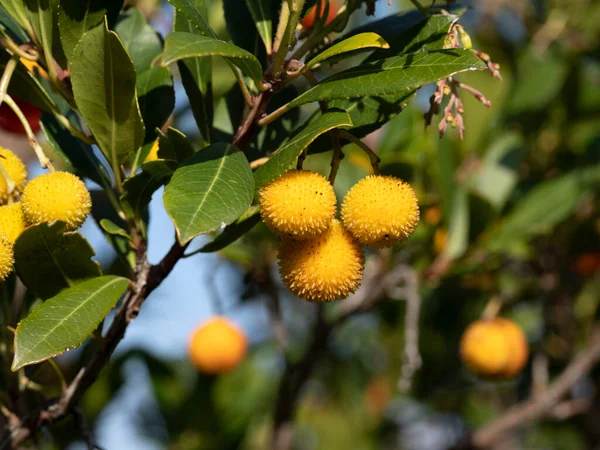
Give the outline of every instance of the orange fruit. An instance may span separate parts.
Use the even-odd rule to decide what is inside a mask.
[[[594,274],[599,267],[600,269],[600,252],[587,252],[581,254],[576,258],[574,266],[577,273],[585,277],[588,277]]]
[[[192,332],[188,346],[188,353],[191,363],[200,371],[209,374],[221,374],[235,369],[242,361],[246,355],[248,346],[247,339],[243,331],[228,319],[221,316],[216,316],[203,323]]]
[[[496,318],[489,320],[479,320],[471,324],[463,334],[460,344],[460,356],[466,366],[476,374],[487,377],[512,378],[521,372],[528,359],[528,345],[524,333],[516,323],[502,318]]]
[[[319,19],[324,13],[325,11],[325,0],[318,0],[317,4],[311,9],[305,17],[301,19],[301,23],[304,28],[307,29],[311,28],[317,21],[317,8],[318,10],[318,15]],[[339,9],[338,3],[334,0],[329,0],[329,10],[325,25],[330,24],[336,16]]]
[[[515,323],[509,320],[501,318],[496,318],[495,323],[502,328],[509,345],[510,352],[509,357],[509,361],[504,371],[503,375],[508,378],[512,378],[521,372],[527,362],[529,352],[527,340],[521,328]]]

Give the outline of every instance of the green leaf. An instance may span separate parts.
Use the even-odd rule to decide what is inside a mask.
[[[212,140],[211,132],[213,121],[212,76],[212,62],[211,58],[198,57],[200,58],[188,58],[178,62],[178,67],[180,74],[182,83],[188,97],[190,106],[195,120],[199,130],[206,144],[209,144]],[[204,33],[193,25],[180,10],[176,9],[175,12],[173,31],[186,32],[204,35]],[[195,9],[200,17],[204,17],[208,13],[205,0],[194,0]],[[207,31],[213,32],[209,28]]]
[[[109,5],[114,16],[114,9],[118,13],[122,6],[122,2],[117,1],[93,0],[81,1],[83,0],[59,0],[58,17],[58,27],[60,38],[66,58],[70,62],[77,44],[85,32],[102,22],[107,11],[106,6]]]
[[[313,101],[353,98],[368,96],[382,96],[406,93],[454,74],[468,70],[485,69],[485,65],[471,50],[455,49],[450,50],[426,51],[399,57],[394,57],[346,70],[327,78],[314,87],[302,94],[289,104],[290,109]]]
[[[180,164],[193,155],[195,152],[194,148],[188,138],[180,131],[174,128],[170,127],[165,134],[160,133],[159,140],[159,146],[158,157],[162,159],[170,159],[176,161]]]
[[[85,33],[76,48],[71,66],[71,79],[76,102],[80,112],[97,141],[100,148],[110,162],[114,172],[118,174],[120,164],[124,161],[140,147],[144,138],[144,128],[140,115],[136,92],[136,75],[134,65],[117,35],[108,29],[105,22]]]
[[[329,107],[344,110],[349,114],[352,122],[352,126],[349,130],[354,135],[359,138],[364,137],[380,128],[405,109],[414,97],[416,91],[411,91],[382,97],[370,96],[352,100],[346,99],[338,99],[328,102]],[[324,152],[332,149],[332,144],[331,139],[327,136],[320,136],[309,149],[309,154]],[[306,121],[313,122],[318,122],[321,118],[322,112],[318,110]]]
[[[62,170],[76,171],[80,173],[85,177],[90,179],[102,186],[111,186],[110,176],[105,167],[95,155],[92,146],[87,144],[76,138],[59,123],[53,115],[47,113],[43,113],[41,122],[42,130],[54,154],[53,161],[62,160]]]
[[[167,0],[176,8],[176,13],[180,12],[200,33],[202,35],[212,37],[216,39],[217,37],[215,33],[210,27],[205,17],[207,12],[205,1],[201,0]]]
[[[103,276],[83,282],[63,292],[41,304],[32,311],[30,315],[19,323],[15,332],[15,354],[11,369],[15,371],[27,365],[38,363],[81,345],[93,332],[127,289],[130,280],[115,276]]]
[[[319,121],[311,122],[291,136],[270,158],[265,164],[258,168],[254,174],[256,189],[260,188],[278,177],[290,168],[300,155],[304,149],[310,145],[318,136],[332,129],[351,126],[352,124],[350,117],[345,111],[335,110],[330,110],[322,116]]]
[[[157,160],[147,162],[142,165],[142,172],[126,180],[123,184],[124,193],[121,199],[121,203],[126,212],[134,217],[139,218],[151,200],[153,193],[163,185],[167,183],[177,168],[177,162],[170,160]]]
[[[261,220],[258,206],[252,206],[246,213],[233,223],[225,227],[223,231],[212,241],[206,244],[197,251],[201,253],[209,253],[219,251],[238,240],[258,224]]]
[[[330,59],[336,56],[360,50],[375,48],[389,48],[389,45],[382,37],[375,33],[370,32],[358,34],[340,42],[330,47],[326,50],[320,53],[312,59],[306,64],[308,68],[312,68],[326,60]]]
[[[0,5],[0,25],[19,45],[29,40],[29,38],[15,18],[12,17],[5,8],[4,5]]]
[[[157,32],[149,25],[144,17],[137,8],[129,8],[126,13],[122,14],[115,28],[115,32],[118,34],[125,48],[129,54],[135,66],[137,73],[141,73],[149,69],[153,60],[162,52],[162,42]]]
[[[64,66],[66,62],[65,56],[60,42],[56,18],[58,14],[58,3],[54,0],[25,0],[25,4],[30,22],[33,27],[34,33],[33,39],[43,51],[48,61],[56,60],[59,65]],[[48,68],[48,72],[52,78],[56,77],[56,68],[54,64],[50,64]]]
[[[101,219],[99,224],[104,231],[109,234],[116,236],[120,236],[126,238],[127,240],[131,240],[130,235],[122,228],[117,225],[109,219]]]
[[[219,228],[234,221],[246,211],[253,199],[254,183],[250,166],[244,154],[234,147],[223,143],[216,143],[198,152],[186,161],[184,165],[176,170],[171,180],[165,189],[163,197],[166,210],[175,225],[179,241],[183,244],[199,235]]]
[[[83,280],[100,276],[101,272],[98,263],[91,259],[95,254],[93,249],[84,237],[76,232],[65,232],[65,224],[61,222],[57,222],[50,224],[41,224],[29,227],[20,235],[15,244],[15,266],[20,278],[27,287],[42,299],[50,298],[63,289],[73,286]]]
[[[175,106],[175,93],[173,85],[173,80],[169,69],[164,67],[152,67],[141,73],[137,78],[136,86],[140,111],[146,130],[144,142],[150,142],[155,140],[157,135],[156,129],[161,128],[166,122],[173,111]]]
[[[468,247],[469,241],[469,205],[468,196],[466,190],[461,187],[456,187],[452,201],[452,206],[448,230],[448,240],[443,252],[444,256],[452,261],[462,256]]]
[[[536,235],[548,233],[558,224],[571,216],[585,194],[589,192],[591,188],[600,184],[600,168],[593,167],[588,169],[577,170],[554,179],[537,184],[535,188],[525,195],[517,204],[515,208],[507,217],[499,229],[495,231],[487,244],[488,250],[497,251],[505,249],[512,244],[519,241],[528,239]]]
[[[251,14],[256,26],[257,30],[263,41],[267,54],[271,54],[272,42],[272,28],[271,9],[272,7],[271,0],[246,0],[246,4]]]
[[[27,14],[27,11],[24,0],[3,0],[1,5],[15,21],[27,31],[32,31]]]
[[[373,29],[388,41],[390,46],[389,50],[377,50],[367,58],[366,63],[387,57],[391,55],[398,55],[426,50],[439,50],[444,49],[445,43],[450,29],[453,24],[458,21],[459,15],[450,14],[434,15],[427,18],[422,18],[421,13],[417,11],[412,12],[398,17],[407,19],[410,15],[410,20],[421,19],[409,27],[410,21],[405,21],[404,25],[392,30],[388,33],[381,31],[377,28]]]
[[[223,11],[228,38],[233,44],[247,51],[255,56],[260,62],[262,67],[266,69],[267,61],[267,55],[263,41],[249,7],[247,2],[240,0],[222,0]],[[256,4],[262,2],[266,5],[263,0],[251,0],[251,2]],[[258,7],[257,4],[252,6]]]
[[[221,56],[237,66],[246,74],[250,76],[258,86],[262,81],[262,68],[257,58],[247,51],[227,42],[217,39],[211,37],[182,32],[173,32],[167,36],[165,43],[165,48],[162,59],[162,65],[169,65],[179,60],[189,58],[211,56]]]

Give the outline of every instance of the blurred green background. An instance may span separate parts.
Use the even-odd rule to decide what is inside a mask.
[[[533,364],[557,375],[587,340],[597,315],[600,298],[600,221],[598,199],[600,175],[600,1],[484,0],[462,3],[470,8],[460,21],[471,36],[474,47],[487,53],[501,65],[502,82],[486,73],[463,74],[458,77],[484,93],[494,106],[488,109],[464,92],[466,134],[462,142],[452,128],[439,140],[436,121],[425,131],[423,116],[435,87],[423,89],[405,111],[366,140],[382,157],[381,172],[398,176],[413,184],[421,204],[421,223],[411,240],[390,252],[368,254],[371,261],[382,261],[389,268],[404,265],[415,270],[421,304],[419,346],[423,362],[408,393],[398,389],[403,363],[405,303],[403,294],[392,291],[370,311],[355,315],[334,330],[302,393],[295,416],[293,449],[378,449],[443,450],[458,444],[473,430],[503,414],[513,404],[532,396]],[[201,281],[205,294],[197,322],[218,311],[231,316],[247,331],[252,346],[248,357],[236,371],[216,378],[197,374],[185,358],[181,335],[176,350],[167,344],[178,329],[177,321],[138,329],[136,343],[124,346],[85,397],[80,409],[95,432],[99,445],[107,449],[263,449],[269,444],[278,385],[285,363],[267,320],[264,277],[276,279],[291,358],[304,352],[311,338],[315,307],[290,296],[276,278],[274,237],[260,224],[248,236],[219,254],[226,276],[214,277],[215,263],[188,266],[187,276]],[[492,382],[479,379],[465,370],[458,357],[459,336],[493,298],[503,301],[502,315],[517,321],[527,334],[532,356],[525,371],[514,381]],[[600,370],[576,382],[569,396],[589,402],[584,414],[561,420],[546,420],[526,428],[502,448],[570,450],[598,448],[600,444]],[[340,197],[359,179],[371,172],[368,159],[356,148],[348,145],[335,187]],[[162,34],[171,28],[172,7],[165,2],[141,0],[133,2]],[[68,420],[52,428],[51,448],[84,448]],[[199,137],[179,84],[174,125],[193,139]],[[236,82],[222,62],[215,60],[214,93],[217,102]],[[221,1],[212,1],[209,21],[222,38],[228,37]],[[376,18],[413,8],[409,2],[377,2]],[[304,167],[327,173],[330,153],[309,156]],[[85,352],[60,359],[67,377],[72,376]],[[149,315],[166,313],[152,304],[169,301],[169,292],[148,300]],[[35,378],[47,385],[56,382],[50,367],[42,366]],[[373,20],[357,12],[350,27]],[[180,314],[186,314],[186,303],[179,302]],[[162,207],[157,194],[152,208]]]

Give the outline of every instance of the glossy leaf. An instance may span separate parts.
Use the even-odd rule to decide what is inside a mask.
[[[210,37],[182,32],[175,32],[168,35],[165,42],[165,48],[162,59],[162,65],[169,65],[179,60],[189,58],[211,56],[222,56],[240,68],[242,71],[253,79],[257,85],[261,83],[262,79],[262,68],[259,61],[255,56],[243,49],[224,41]]]
[[[168,128],[166,133],[161,133],[159,137],[159,144],[158,157],[162,159],[168,159],[176,161],[179,163],[183,162],[194,154],[195,152],[194,148],[188,138],[178,130],[171,127]]]
[[[85,281],[64,291],[35,308],[28,317],[21,321],[17,327],[15,334],[15,354],[11,369],[15,371],[24,366],[40,362],[63,353],[79,346],[89,337],[127,289],[130,280],[115,276],[104,276]]]
[[[3,0],[1,5],[16,22],[21,26],[27,30],[29,29],[28,22],[27,12],[24,0]]]
[[[42,48],[45,55],[48,60],[54,59],[58,64],[62,66],[66,65],[66,60],[60,41],[56,18],[58,13],[58,3],[54,0],[24,0],[30,22],[33,27],[34,33],[33,40]],[[50,63],[48,68],[48,72],[52,77],[56,76],[56,67]]]
[[[350,69],[334,75],[324,80],[295,99],[289,106],[291,108],[315,101],[350,98],[356,98],[366,96],[382,96],[406,93],[425,85],[457,73],[469,70],[485,69],[485,65],[471,50],[453,49],[452,50],[428,51],[398,57],[394,57]]]
[[[115,236],[120,236],[125,238],[131,240],[130,235],[122,228],[117,225],[109,219],[101,219],[99,223],[101,227],[105,232]]]
[[[144,17],[137,8],[130,8],[122,15],[115,28],[115,32],[117,33],[134,64],[138,74],[150,69],[152,61],[162,52],[162,42],[157,32],[149,25]]]
[[[216,39],[217,37],[213,30],[210,27],[205,17],[206,15],[206,3],[202,0],[168,0],[175,8],[176,12],[181,13],[190,23],[193,26],[199,31],[201,35],[212,37]]]
[[[71,66],[71,79],[76,102],[80,112],[96,139],[100,148],[110,162],[114,171],[118,173],[120,164],[126,160],[142,144],[144,137],[144,128],[140,115],[136,92],[136,75],[134,65],[116,34],[108,29],[105,22],[84,34],[76,48]]]
[[[260,188],[287,171],[297,159],[305,148],[309,146],[319,135],[336,128],[352,126],[351,118],[345,111],[335,110],[331,110],[320,118],[320,120],[309,123],[288,139],[270,158],[267,162],[255,171],[254,176],[256,183],[256,188]]]
[[[122,6],[123,1],[112,0],[108,2],[104,0],[89,0],[85,1],[77,0],[59,0],[58,17],[58,27],[61,41],[64,52],[68,60],[71,61],[74,49],[85,32],[102,22],[106,13],[108,12],[109,25],[113,22]]]
[[[164,67],[152,67],[138,75],[136,85],[137,92],[140,111],[146,130],[144,142],[150,142],[156,139],[157,135],[156,128],[162,128],[173,111],[175,104],[175,93],[173,85],[173,80],[169,69]]]
[[[326,50],[320,53],[312,59],[306,64],[310,68],[312,68],[324,61],[329,60],[337,56],[360,50],[376,48],[389,48],[389,45],[382,37],[375,33],[370,32],[358,34],[340,42],[330,47]]]
[[[182,83],[189,100],[190,107],[199,130],[206,144],[210,143],[212,139],[211,132],[213,120],[212,75],[212,62],[211,58],[199,57],[197,58],[188,58],[178,62],[178,67],[180,74]],[[193,25],[179,9],[175,9],[175,13],[173,31],[186,32],[203,35],[207,34]],[[206,0],[192,0],[195,6],[195,10],[200,17],[205,17],[207,13]],[[213,32],[209,28],[205,32]]]
[[[29,227],[20,235],[15,244],[15,266],[20,278],[26,286],[40,298],[45,299],[52,297],[62,290],[75,285],[83,280],[100,276],[101,272],[98,263],[91,259],[95,254],[93,249],[84,237],[77,232],[65,232],[65,224],[61,222],[56,222],[52,224],[42,224]]]
[[[266,67],[267,55],[263,41],[251,12],[248,6],[248,3],[242,0],[222,0],[223,10],[228,37],[230,42],[254,55],[260,62],[262,67]],[[251,2],[256,4],[264,0],[252,0]]]
[[[251,14],[256,26],[256,28],[265,46],[266,51],[269,55],[271,52],[273,35],[272,37],[271,0],[246,0],[246,4]]]
[[[244,154],[234,147],[223,143],[218,143],[201,150],[187,160],[183,166],[176,170],[171,180],[165,189],[163,198],[166,210],[175,225],[179,241],[185,243],[201,234],[215,230],[234,221],[246,211],[253,199],[254,183],[250,166]]]

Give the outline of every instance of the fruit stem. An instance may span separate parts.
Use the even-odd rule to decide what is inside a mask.
[[[495,318],[500,311],[502,307],[502,300],[500,296],[494,295],[488,302],[486,306],[481,315],[481,320],[491,320]]]
[[[1,163],[0,165],[0,175],[4,178],[5,182],[6,182],[8,195],[10,196],[14,190],[16,186],[14,182],[10,177]]]
[[[365,143],[363,141],[352,134],[344,130],[339,130],[340,137],[341,137],[357,145],[366,153],[370,160],[371,165],[373,169],[374,174],[379,175],[380,173],[379,167],[380,159],[376,153]]]
[[[334,185],[337,174],[341,161],[344,157],[341,146],[340,141],[340,137],[339,130],[335,129],[331,131],[331,136],[334,149],[331,164],[331,168],[329,178],[330,184]]]
[[[48,168],[53,173],[55,170],[49,158],[45,154],[38,142],[27,119],[19,107],[14,101],[10,95],[6,95],[4,100],[17,116],[19,119],[23,127],[28,138],[29,143],[35,152],[40,164],[44,169]]]
[[[18,55],[14,54],[9,60],[6,65],[5,69],[0,80],[0,105],[3,103],[4,99],[7,94],[7,91],[10,81],[15,70],[18,62]]]

